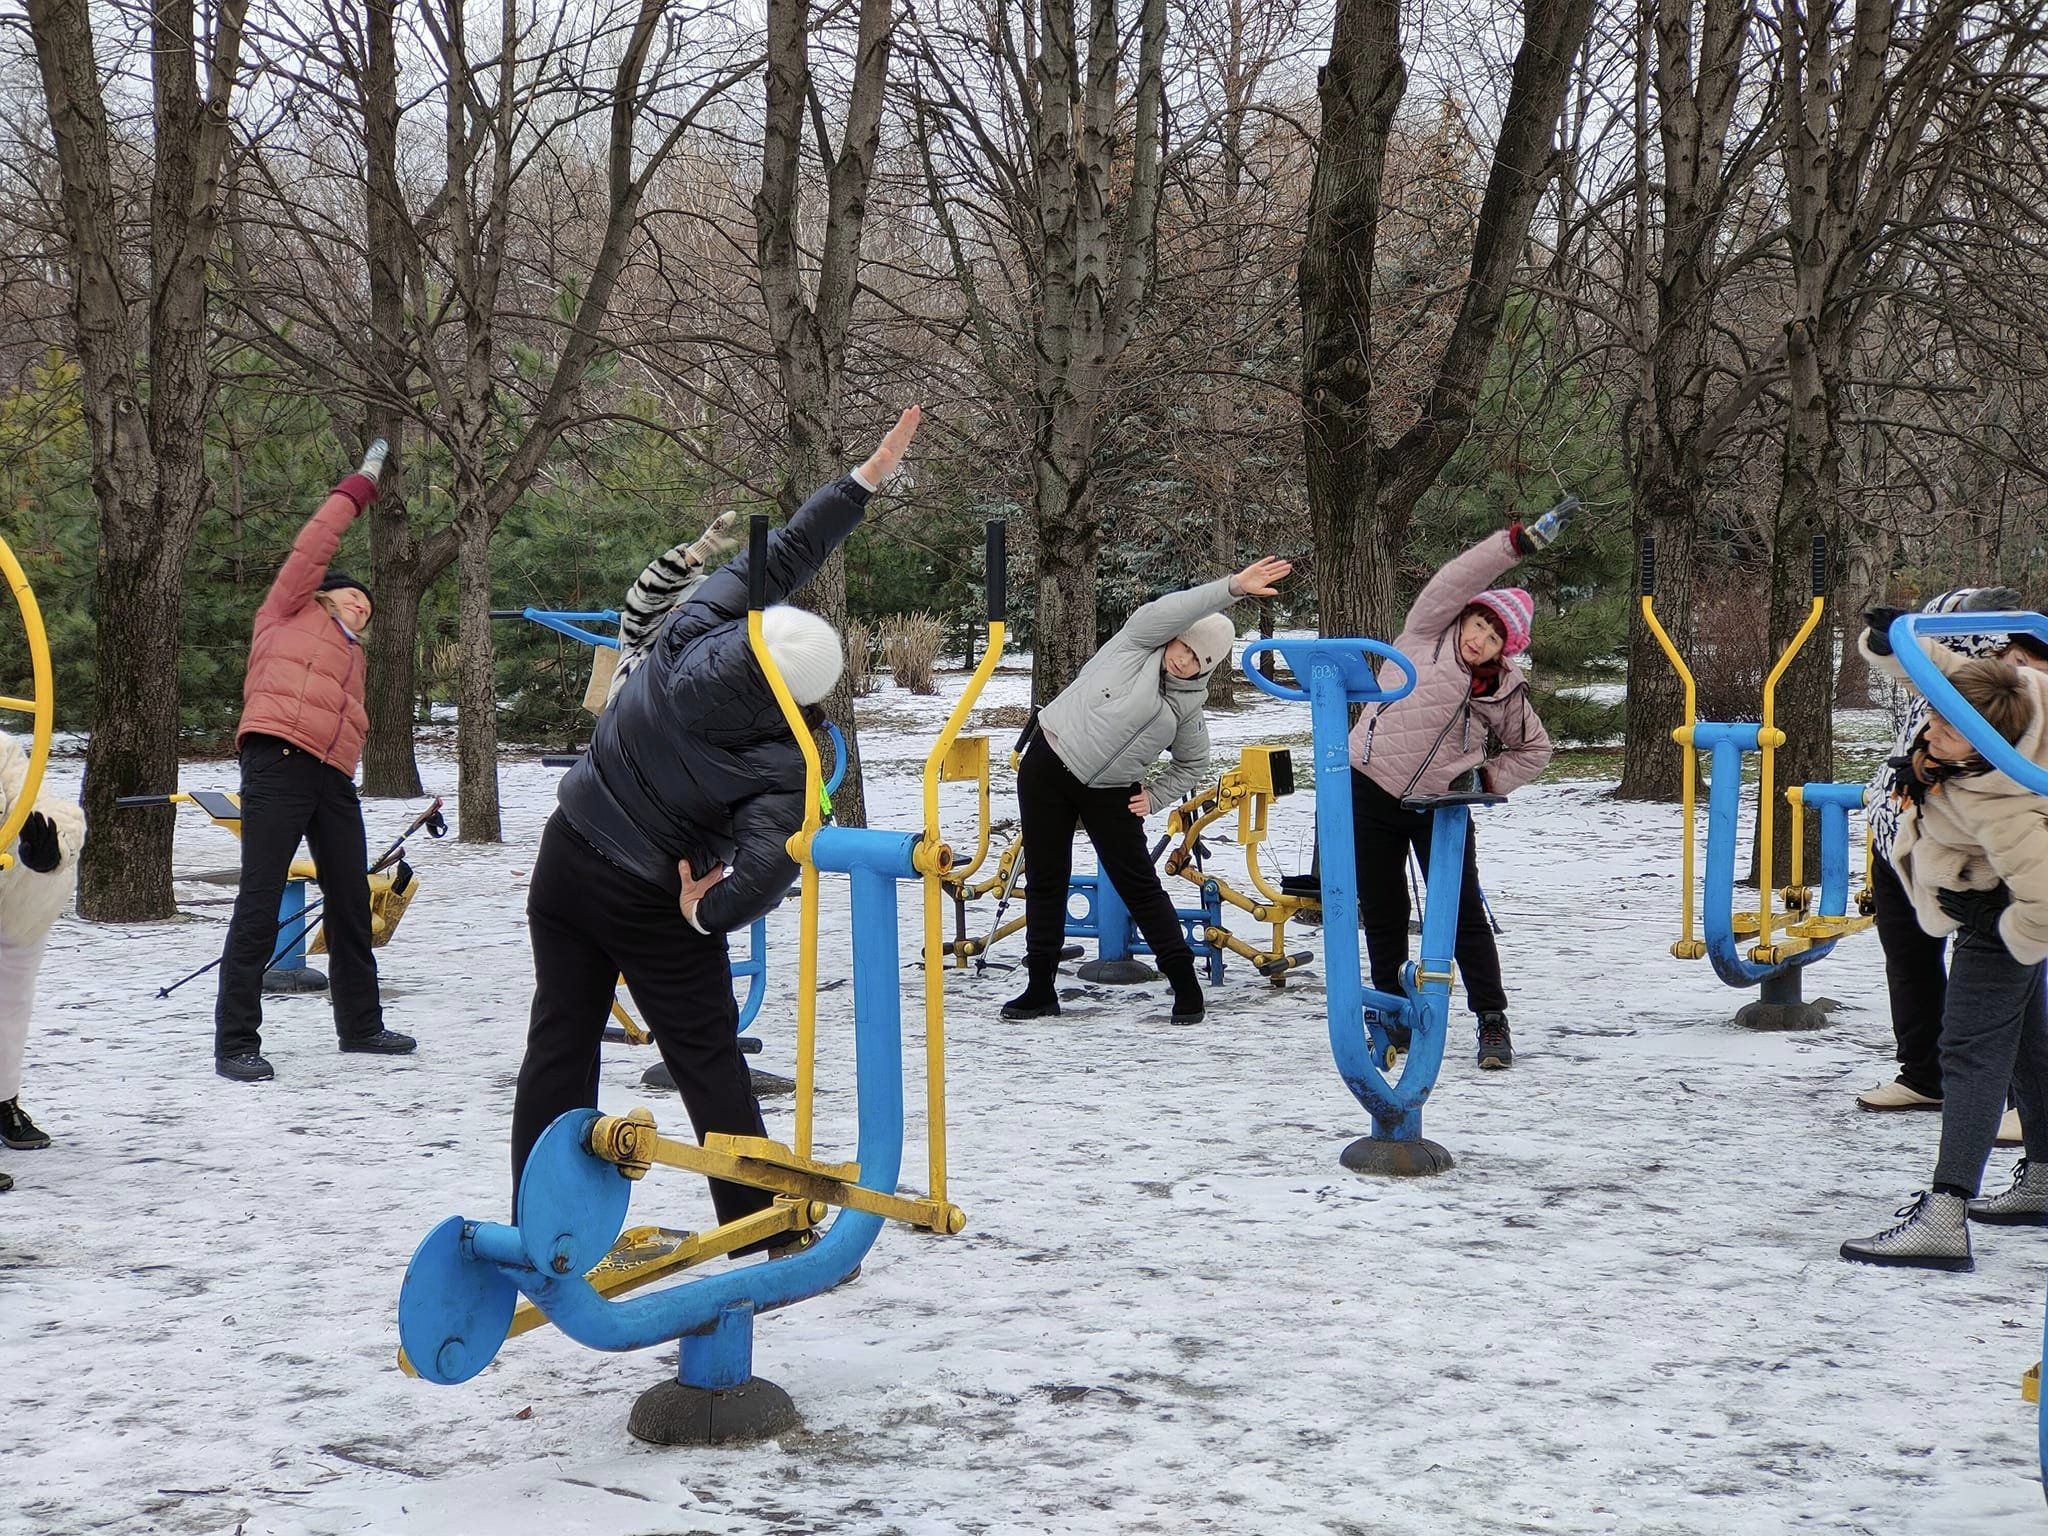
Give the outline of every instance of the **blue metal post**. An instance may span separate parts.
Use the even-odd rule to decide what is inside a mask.
[[[315,920],[307,919],[308,883],[305,879],[288,879],[280,899],[278,935],[276,949],[266,967],[263,985],[268,992],[315,992],[327,989],[327,977],[309,965],[307,953],[308,936]]]

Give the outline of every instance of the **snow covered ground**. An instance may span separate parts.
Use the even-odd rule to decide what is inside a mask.
[[[0,1201],[1,1533],[904,1533],[1999,1532],[2042,1528],[2033,1418],[2017,1382],[2039,1352],[2048,1231],[1981,1231],[1974,1275],[1891,1273],[1841,1264],[1838,1241],[1874,1230],[1929,1171],[1937,1119],[1857,1113],[1852,1092],[1887,1075],[1889,1044],[1875,938],[1858,938],[1813,974],[1843,1007],[1818,1035],[1752,1036],[1728,1022],[1742,998],[1667,953],[1677,914],[1675,812],[1608,802],[1599,783],[1542,784],[1482,817],[1480,839],[1514,997],[1517,1067],[1483,1077],[1470,1062],[1466,1014],[1425,1123],[1459,1163],[1434,1181],[1373,1183],[1344,1172],[1336,1155],[1367,1123],[1330,1064],[1318,971],[1278,992],[1234,964],[1201,1028],[1169,1027],[1158,989],[1069,988],[1065,1018],[1015,1026],[995,1015],[1015,976],[950,974],[952,1192],[971,1219],[957,1239],[885,1230],[856,1285],[761,1320],[755,1364],[796,1398],[804,1427],[773,1444],[717,1452],[649,1449],[625,1434],[631,1398],[672,1369],[673,1351],[604,1357],[546,1331],[511,1342],[489,1372],[456,1389],[409,1380],[393,1368],[397,1287],[414,1243],[444,1215],[503,1216],[508,1111],[530,987],[522,889],[557,774],[534,761],[505,765],[506,847],[418,846],[424,891],[382,962],[392,1024],[422,1038],[414,1059],[340,1057],[322,999],[267,1003],[272,1085],[230,1085],[210,1069],[210,977],[157,1002],[155,988],[217,952],[227,907],[193,904],[183,924],[56,930],[24,1100],[59,1140],[49,1152],[0,1154],[19,1187]],[[874,821],[906,826],[940,703],[885,689],[865,706]],[[819,1150],[852,1149],[850,988],[823,997]],[[637,1193],[631,1220],[695,1226],[709,1218],[701,1183],[657,1169]],[[1219,741],[1305,740],[1307,710],[1263,700],[1218,722]],[[233,867],[229,837],[187,811],[178,824],[181,876]],[[629,1108],[648,1052],[611,1048],[604,1104]],[[1277,808],[1275,856],[1306,863],[1307,795]],[[787,980],[762,1018],[768,1067],[788,1064]],[[185,787],[232,787],[231,764],[192,763]],[[406,805],[369,806],[373,845],[408,819]],[[826,881],[826,922],[844,931],[845,883]],[[987,703],[1020,703],[1026,679],[1005,672]],[[793,953],[794,905],[773,920],[781,954]],[[905,958],[916,955],[916,902],[905,900]],[[771,1134],[788,1135],[786,1099],[768,1101]],[[219,902],[226,888],[194,880],[180,894]],[[430,755],[432,787],[453,786],[452,764]],[[906,1166],[922,1179],[921,1125]]]

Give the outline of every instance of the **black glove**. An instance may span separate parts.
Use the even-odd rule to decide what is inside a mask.
[[[1865,611],[1864,620],[1869,631],[1867,643],[1871,652],[1882,657],[1893,654],[1889,636],[1891,624],[1907,611],[1901,607],[1876,607]]]
[[[56,825],[46,814],[32,811],[22,826],[19,841],[19,851],[22,862],[30,870],[46,874],[56,869],[61,861],[61,852]]]
[[[1990,891],[1941,889],[1937,891],[1937,902],[1942,911],[1967,929],[1991,938],[1999,938],[1999,918],[2011,902],[2010,892],[2003,884]]]

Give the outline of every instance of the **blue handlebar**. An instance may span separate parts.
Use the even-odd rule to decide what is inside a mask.
[[[832,771],[824,787],[827,797],[837,792],[845,776],[848,764],[844,736],[836,724],[827,721],[826,729],[834,750],[834,763]]]
[[[2048,644],[2048,615],[2010,611],[1997,613],[1905,614],[1896,619],[1887,633],[1894,653],[1912,682],[1934,710],[1959,731],[1990,764],[2036,794],[2048,796],[2048,769],[2029,760],[1992,728],[1968,702],[1918,644],[1918,638],[1960,634],[2028,634]]]
[[[520,611],[523,617],[544,627],[591,645],[616,649],[620,647],[617,637],[598,634],[579,627],[580,623],[617,623],[620,616],[616,610],[575,611],[549,610],[528,607]]]
[[[1254,667],[1254,658],[1268,651],[1278,651],[1298,678],[1305,677],[1313,661],[1321,657],[1335,661],[1343,675],[1347,699],[1353,702],[1390,702],[1407,696],[1416,687],[1417,675],[1413,663],[1395,647],[1374,640],[1349,638],[1304,640],[1261,639],[1246,646],[1239,662],[1244,673],[1256,687],[1277,698],[1292,701],[1308,700],[1308,691],[1269,679]],[[1403,681],[1390,691],[1380,685],[1371,656],[1394,662],[1403,674]]]

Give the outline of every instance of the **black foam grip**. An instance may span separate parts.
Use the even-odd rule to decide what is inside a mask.
[[[1655,597],[1656,588],[1655,537],[1647,534],[1642,540],[1640,554],[1640,596]]]
[[[516,610],[492,610],[488,611],[488,617],[493,620],[523,619],[525,615],[524,610],[514,609]]]
[[[986,582],[988,618],[990,622],[1000,622],[1006,620],[1006,522],[1002,519],[990,519],[986,525]]]
[[[1825,536],[1816,534],[1813,539],[1811,549],[1811,592],[1814,597],[1819,598],[1825,596],[1827,567],[1827,546]]]
[[[764,512],[754,512],[750,518],[749,541],[748,594],[750,610],[760,610],[765,606],[766,590],[766,568],[769,528],[768,515]]]
[[[155,794],[118,797],[115,803],[119,807],[149,807],[170,805],[174,803],[170,795]]]

